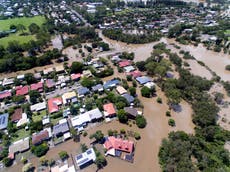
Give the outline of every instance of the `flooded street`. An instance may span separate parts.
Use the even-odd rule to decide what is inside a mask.
[[[61,50],[63,47],[61,36],[62,35],[57,35],[52,39],[51,40],[53,47],[54,48],[58,48],[56,49]]]

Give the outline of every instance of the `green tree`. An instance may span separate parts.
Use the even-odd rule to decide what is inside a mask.
[[[83,67],[84,65],[80,62],[73,62],[71,66],[70,71],[72,73],[81,73],[83,69]]]
[[[33,104],[38,103],[38,99],[42,96],[41,95],[37,90],[31,90],[30,92],[29,90],[30,102]]]
[[[90,139],[95,138],[97,142],[99,142],[103,140],[104,139],[104,135],[101,130],[97,130],[94,134],[90,135]]]
[[[49,149],[48,145],[46,144],[48,143],[43,142],[43,143],[37,146],[35,146],[33,145],[31,149],[32,153],[33,153],[38,157],[40,157],[46,154]]]
[[[118,110],[117,114],[118,118],[121,123],[127,123],[128,119],[128,118],[125,111],[123,110],[125,109],[121,109],[119,110]]]
[[[24,35],[24,31],[26,30],[26,27],[22,24],[18,24],[17,27],[17,29],[23,33]]]
[[[28,163],[24,165],[22,169],[22,172],[33,172],[34,170],[33,164],[32,163]]]
[[[65,151],[60,151],[58,154],[61,159],[64,160],[68,158],[69,156],[67,152]]]
[[[87,150],[88,150],[88,148],[86,144],[85,143],[80,145],[81,147],[81,151],[84,152]]]
[[[136,96],[136,88],[135,87],[131,87],[130,86],[129,91],[132,96]]]
[[[2,161],[4,165],[4,166],[8,167],[12,165],[13,164],[13,160],[7,157],[5,157],[5,159],[4,157]]]
[[[143,97],[148,97],[149,98],[150,97],[152,93],[151,94],[151,89],[145,86],[141,88],[141,93]]]
[[[28,28],[30,29],[28,30],[32,33],[30,34],[35,34],[39,32],[40,27],[35,23],[31,23]]]
[[[145,127],[147,123],[145,118],[143,117],[145,116],[139,115],[136,117],[136,123],[139,128],[144,128]]]

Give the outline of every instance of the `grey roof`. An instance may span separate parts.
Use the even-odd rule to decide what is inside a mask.
[[[97,108],[92,110],[91,110],[85,113],[86,114],[88,114],[91,120],[92,122],[92,120],[96,120],[102,118],[103,116],[103,115],[99,109]]]
[[[54,126],[53,127],[53,133],[56,137],[58,134],[64,133],[69,131],[69,127],[67,122],[59,124],[58,124]]]
[[[142,77],[137,77],[136,80],[142,85],[148,82],[151,82],[152,81],[149,77],[145,76],[140,76]]]
[[[112,79],[114,80],[110,80],[105,83],[104,86],[105,89],[108,89],[117,85],[121,82],[120,81],[116,79]]]
[[[124,94],[122,95],[128,102],[129,103],[135,102],[134,101],[134,97],[129,94]]]
[[[103,85],[101,84],[97,84],[97,85],[92,87],[92,89],[94,92],[99,90],[102,89],[103,89]]]
[[[5,129],[7,128],[9,115],[10,114],[6,113],[1,115],[0,116],[0,130]]]
[[[139,114],[138,113],[137,109],[129,107],[125,107],[124,109],[126,113],[133,116],[134,117],[135,117]]]

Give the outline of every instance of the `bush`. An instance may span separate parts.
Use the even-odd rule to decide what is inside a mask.
[[[132,76],[131,75],[127,75],[126,77],[127,81],[132,81]]]
[[[62,151],[58,153],[59,157],[63,160],[67,159],[69,156],[67,152],[66,151]]]
[[[87,145],[85,143],[80,145],[81,147],[81,151],[84,152],[88,149]]]
[[[114,131],[110,129],[108,131],[108,136],[113,136],[114,135]]]
[[[158,104],[159,103],[162,104],[162,100],[159,96],[157,99]]]
[[[226,70],[230,71],[230,65],[226,65],[225,70]]]
[[[167,117],[171,116],[171,112],[170,111],[166,111],[166,116],[169,116]]]
[[[145,97],[149,98],[151,95],[151,89],[145,86],[143,88],[142,86],[141,93],[143,97]]]
[[[85,137],[89,134],[85,131],[83,133],[84,138]]]
[[[34,168],[32,164],[33,163],[28,163],[24,165],[22,169],[22,172],[32,172]]]
[[[138,140],[141,138],[140,134],[137,132],[135,132],[134,135],[135,139]]]
[[[13,164],[13,160],[7,157],[5,157],[2,161],[5,167],[8,167],[12,165]]]
[[[173,119],[169,119],[168,122],[169,125],[173,127],[174,125],[175,127],[175,120]]]
[[[117,114],[118,118],[121,123],[127,123],[128,119],[128,118],[125,111],[123,109],[119,109],[121,110],[118,110]]]
[[[45,142],[37,146],[32,146],[31,150],[33,154],[34,153],[37,157],[40,157],[46,154],[49,149],[48,144],[47,146],[47,142],[46,144]]]
[[[24,165],[25,164],[29,161],[25,158],[22,158],[21,161]]]
[[[139,115],[136,117],[136,125],[140,128],[144,128],[145,127],[147,123],[145,118],[143,117],[145,116]]]
[[[45,156],[41,156],[43,157],[39,158],[39,161],[42,166],[47,166],[48,164],[48,160]]]
[[[120,134],[126,134],[126,133],[125,129],[120,129]]]

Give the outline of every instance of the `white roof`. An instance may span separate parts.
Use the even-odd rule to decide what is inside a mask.
[[[46,109],[46,102],[40,102],[42,103],[38,103],[30,106],[31,111],[39,111],[45,109]]]
[[[124,68],[125,72],[130,72],[136,69],[132,66],[127,66],[125,67]]]
[[[22,125],[27,123],[28,121],[29,123],[29,118],[28,120],[27,115],[28,114],[24,113],[23,112],[22,117],[17,123],[16,126],[18,127]]]
[[[70,132],[68,132],[63,135],[63,136],[65,140],[71,137],[71,136]]]
[[[89,148],[91,149],[85,150],[87,151],[83,153],[78,155],[75,157],[77,164],[79,167],[91,161],[93,161],[93,163],[96,159],[96,155],[93,149],[94,148]]]
[[[149,82],[143,85],[151,89],[152,88],[156,85],[155,84],[154,82]]]

